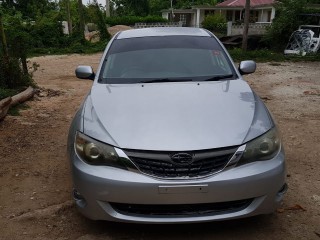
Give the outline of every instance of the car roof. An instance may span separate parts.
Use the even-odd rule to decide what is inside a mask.
[[[126,39],[131,38],[146,37],[167,36],[193,36],[210,37],[210,35],[206,30],[199,28],[177,27],[157,27],[153,28],[148,28],[138,29],[128,30],[120,32],[118,36],[117,35],[117,39]]]

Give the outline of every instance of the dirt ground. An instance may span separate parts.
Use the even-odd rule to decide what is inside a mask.
[[[83,56],[79,55],[38,57],[30,60],[41,64],[34,77],[41,90],[33,101],[28,102],[30,108],[21,112],[21,116],[7,116],[0,126],[0,239],[77,239],[81,240],[120,239],[262,239],[320,239],[320,78],[320,62],[308,63],[260,63],[256,73],[246,77],[251,86],[264,100],[277,121],[282,135],[286,151],[289,189],[281,209],[272,215],[255,217],[247,219],[199,224],[177,225],[139,225],[87,220],[78,213],[70,198],[72,185],[69,164],[66,158],[66,143],[68,130],[72,117],[90,88],[92,81],[75,79],[74,70],[77,65],[85,64],[97,67],[101,54]]]

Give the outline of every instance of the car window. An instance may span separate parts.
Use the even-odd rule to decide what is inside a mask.
[[[136,83],[145,81],[147,79],[159,79],[168,78],[187,79],[198,80],[205,79],[209,77],[234,74],[230,63],[227,59],[223,50],[217,43],[215,39],[208,37],[180,37],[154,37],[129,39],[133,41],[116,40],[106,57],[105,62],[102,68],[100,78],[102,83]],[[180,41],[187,41],[183,43]]]

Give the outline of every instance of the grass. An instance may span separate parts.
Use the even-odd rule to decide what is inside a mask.
[[[25,110],[30,108],[30,106],[24,103],[22,103],[10,108],[8,111],[8,115],[15,116],[20,116],[20,110]]]
[[[305,56],[293,55],[284,55],[283,53],[275,52],[272,51],[267,49],[254,50],[244,51],[243,50],[238,48],[233,48],[235,49],[229,49],[228,51],[235,62],[236,61],[240,61],[249,59],[252,60],[259,62],[274,62],[295,61],[293,62],[302,61],[320,61],[320,53],[314,54],[310,54]]]
[[[104,51],[107,44],[108,43],[104,41],[100,41],[102,42],[92,43],[88,42],[88,43],[84,45],[80,43],[76,43],[67,48],[33,48],[29,54],[29,57],[43,56],[46,55],[53,55],[74,54],[74,53],[81,54],[91,54]]]

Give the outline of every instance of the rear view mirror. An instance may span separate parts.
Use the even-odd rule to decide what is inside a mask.
[[[239,66],[239,70],[242,75],[254,73],[256,69],[256,64],[255,62],[251,60],[246,60],[248,61],[242,61]]]
[[[94,74],[93,70],[91,66],[78,66],[75,71],[76,77],[80,79],[87,79],[94,80],[95,76],[95,72]]]

